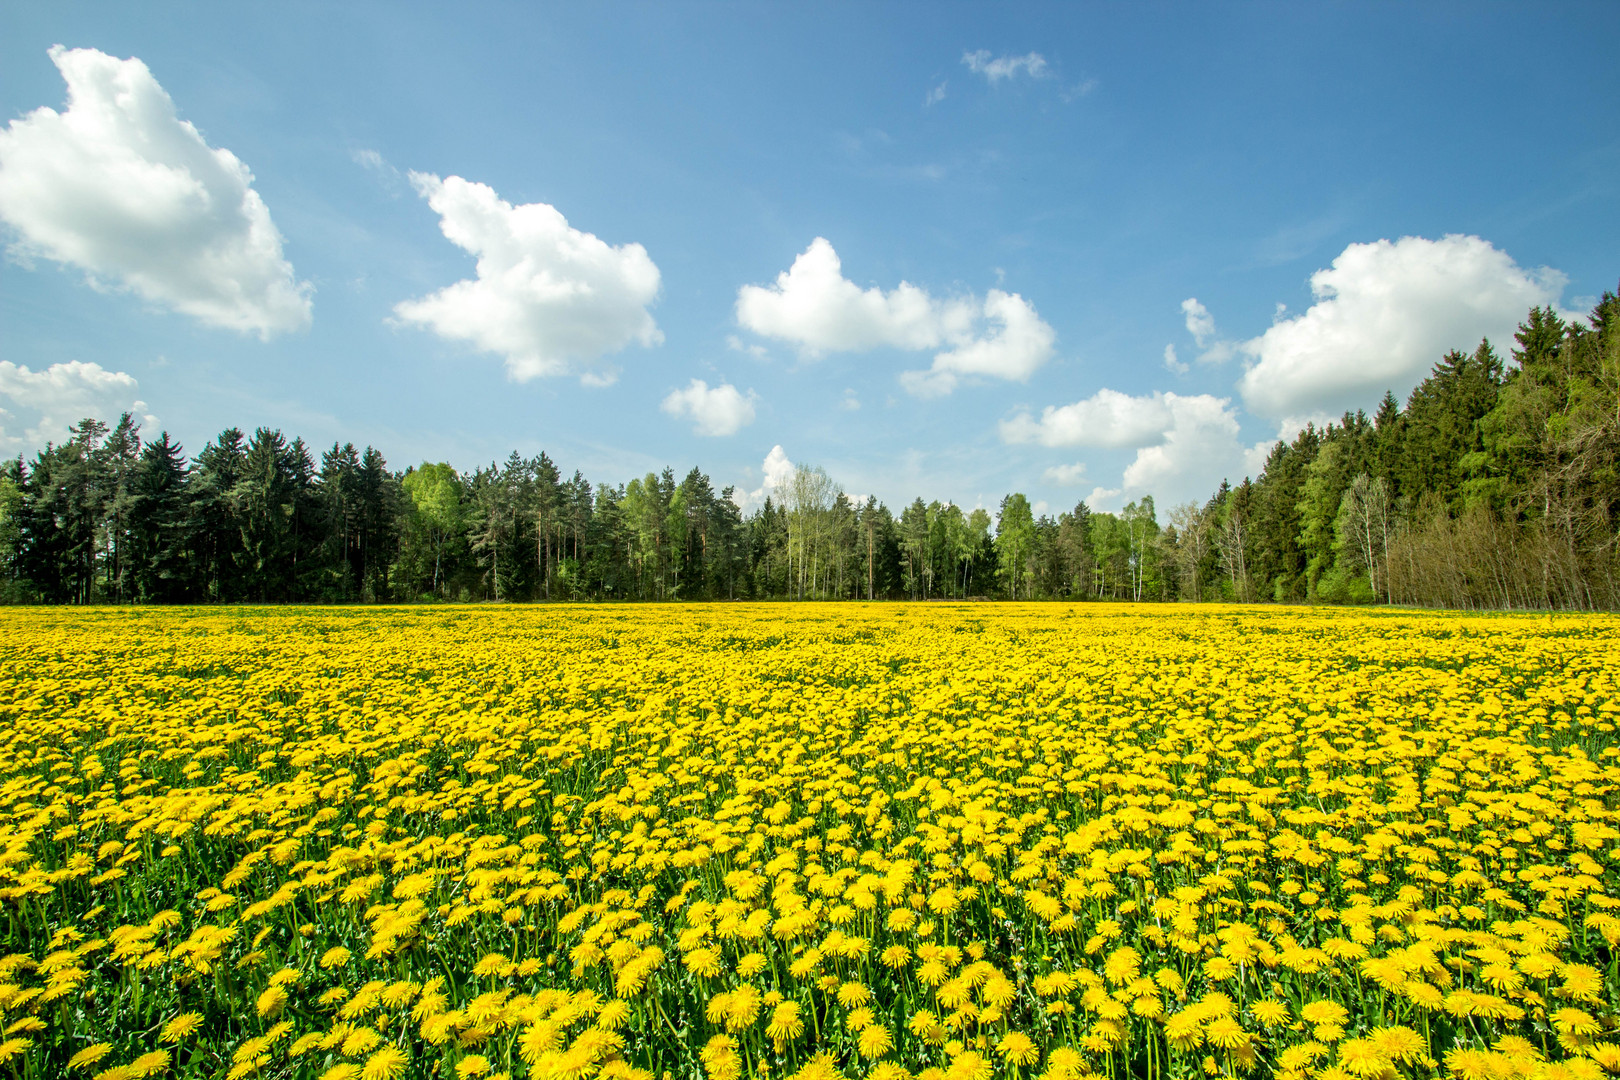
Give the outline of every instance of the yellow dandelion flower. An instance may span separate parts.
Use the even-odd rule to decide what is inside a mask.
[[[1421,1035],[1406,1026],[1389,1026],[1375,1029],[1369,1033],[1368,1038],[1382,1055],[1396,1062],[1410,1064],[1425,1062],[1428,1058],[1428,1045]],[[1350,1044],[1344,1044],[1341,1048],[1341,1061],[1346,1048]]]
[[[1251,1037],[1234,1018],[1227,1015],[1220,1015],[1209,1021],[1205,1028],[1205,1036],[1212,1045],[1229,1050],[1247,1045]]]
[[[1274,999],[1264,999],[1253,1004],[1252,1010],[1255,1020],[1266,1027],[1275,1027],[1287,1023],[1290,1015],[1288,1007],[1285,1003]]]
[[[193,1035],[201,1026],[203,1019],[202,1014],[197,1012],[186,1012],[177,1015],[169,1020],[160,1031],[159,1040],[165,1043],[177,1043]]]
[[[500,953],[490,953],[480,958],[473,968],[473,975],[478,978],[503,975],[510,964],[507,957]]]
[[[1306,1023],[1316,1025],[1325,1024],[1342,1025],[1349,1019],[1349,1012],[1341,1004],[1328,1000],[1317,1000],[1305,1004],[1300,1010],[1300,1017]]]
[[[279,1015],[289,1000],[289,993],[283,985],[272,985],[259,995],[256,1002],[256,1009],[259,1017],[270,1018]]]
[[[799,1038],[805,1029],[802,1017],[802,1008],[797,1001],[784,1001],[776,1006],[773,1010],[765,1033],[780,1047]]]
[[[851,1008],[865,1004],[871,1000],[871,992],[864,984],[856,982],[846,982],[839,986],[836,995],[838,1003],[845,1008]]]
[[[723,970],[720,951],[711,947],[700,947],[686,954],[684,961],[687,968],[700,977],[715,977]]]
[[[885,1025],[873,1024],[864,1028],[857,1037],[857,1049],[861,1056],[868,1059],[874,1059],[882,1056],[894,1047],[893,1035]]]
[[[1505,1057],[1476,1049],[1458,1048],[1446,1052],[1444,1060],[1447,1072],[1458,1080],[1498,1080],[1505,1076],[1513,1076],[1516,1071]]]
[[[1307,1069],[1309,1065],[1327,1054],[1327,1047],[1315,1042],[1305,1042],[1284,1048],[1277,1056],[1277,1068],[1284,1073],[1297,1074]]]
[[[1372,1038],[1358,1038],[1343,1042],[1339,1048],[1338,1060],[1341,1067],[1356,1077],[1371,1078],[1383,1076],[1391,1071],[1394,1062]]]
[[[339,1051],[343,1056],[356,1057],[368,1055],[385,1041],[383,1036],[368,1026],[351,1029],[343,1040]]]
[[[1435,1010],[1442,1008],[1444,998],[1443,991],[1429,983],[1417,980],[1410,980],[1401,987],[1401,993],[1416,1004],[1426,1009]]]
[[[1602,1028],[1590,1014],[1582,1010],[1567,1006],[1550,1014],[1549,1019],[1557,1033],[1567,1035],[1595,1035],[1601,1032]]]
[[[1172,1047],[1183,1052],[1197,1048],[1204,1041],[1204,1032],[1201,1015],[1189,1008],[1173,1015],[1165,1023],[1164,1028],[1166,1037]]]
[[[143,1054],[130,1063],[129,1067],[134,1074],[143,1077],[154,1075],[168,1070],[170,1062],[170,1053],[166,1050],[157,1050]]]
[[[1027,1066],[1032,1064],[1038,1059],[1039,1053],[1037,1046],[1025,1033],[1018,1031],[1008,1031],[996,1044],[997,1051],[1008,1064],[1015,1066]]]
[[[394,1046],[387,1046],[372,1053],[363,1066],[360,1080],[395,1080],[404,1073],[407,1062],[406,1054],[401,1048]]]
[[[112,1050],[112,1043],[96,1043],[81,1049],[70,1058],[67,1067],[71,1070],[78,1070],[85,1069],[98,1063]]]

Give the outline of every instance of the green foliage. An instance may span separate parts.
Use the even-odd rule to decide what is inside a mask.
[[[1366,574],[1356,572],[1346,565],[1337,563],[1316,584],[1315,598],[1319,601],[1332,604],[1353,604],[1362,605],[1374,603],[1378,599]]]
[[[224,431],[189,462],[167,435],[144,442],[128,414],[112,426],[87,418],[61,443],[0,470],[0,600],[56,603],[457,600],[676,600],[786,598],[1213,600],[1583,608],[1620,606],[1620,298],[1607,292],[1588,318],[1565,323],[1550,307],[1530,310],[1506,364],[1489,342],[1446,353],[1403,405],[1387,392],[1369,417],[1360,410],[1272,446],[1259,476],[1221,485],[1205,503],[1174,507],[1162,525],[1151,495],[1110,514],[1082,503],[1053,517],[1014,492],[990,512],[917,497],[897,515],[875,499],[853,500],[820,467],[802,466],[745,515],[741,496],[693,468],[679,482],[671,468],[616,486],[566,476],[545,453],[459,474],[444,462],[392,473],[377,450],[336,443],[316,462],[303,442],[269,429]]]

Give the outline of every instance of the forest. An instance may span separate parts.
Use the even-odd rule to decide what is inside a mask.
[[[918,498],[897,512],[872,498],[853,502],[823,469],[806,466],[750,514],[697,467],[679,477],[671,468],[612,486],[566,472],[542,452],[460,474],[443,462],[393,470],[376,449],[338,443],[321,452],[278,431],[228,429],[191,457],[165,433],[145,439],[131,418],[82,420],[64,442],[0,465],[0,600],[13,603],[154,603],[812,599],[1032,599],[1394,604],[1471,609],[1612,609],[1620,605],[1620,297],[1606,292],[1588,318],[1565,321],[1549,307],[1530,310],[1505,358],[1488,342],[1443,356],[1403,404],[1394,396],[1274,445],[1259,477],[1224,483],[1205,501],[1162,510],[1146,496],[1111,514],[1079,504],[1055,516],[1035,514],[1025,494],[1009,493],[991,513]]]

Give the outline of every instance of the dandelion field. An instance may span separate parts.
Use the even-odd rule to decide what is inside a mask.
[[[1616,765],[1620,619],[1285,609],[829,604],[567,608],[0,610],[0,1073],[18,1077],[292,1077],[338,1080],[489,1076],[627,1080],[976,1080],[1047,1077],[1594,1078],[1620,1069],[1620,765]]]

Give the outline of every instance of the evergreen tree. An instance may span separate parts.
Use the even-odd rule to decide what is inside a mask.
[[[232,494],[245,469],[245,455],[242,432],[234,427],[224,431],[198,454],[193,464],[193,474],[187,486],[191,501],[191,518],[199,575],[202,581],[202,598],[216,602],[231,602],[242,598],[241,576],[239,570],[241,543],[236,507]]]
[[[195,580],[187,467],[183,451],[164,430],[159,439],[144,445],[131,485],[132,498],[128,517],[129,537],[129,571],[133,598],[143,602],[174,603],[193,598],[199,583]]]

